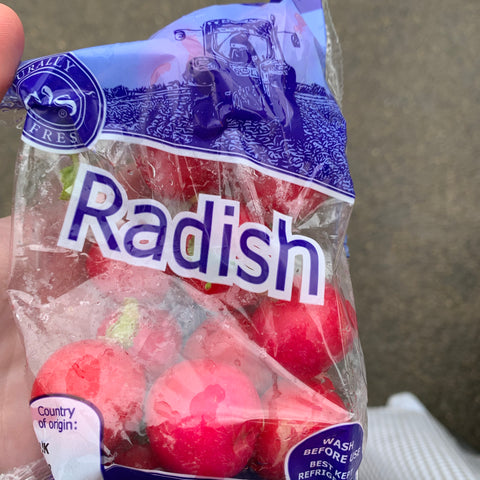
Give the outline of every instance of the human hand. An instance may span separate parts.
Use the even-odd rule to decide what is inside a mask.
[[[8,7],[0,3],[0,60],[1,64],[0,73],[0,99],[3,97],[11,84],[23,52],[24,46],[24,34],[21,22],[17,15]]]
[[[40,457],[39,447],[34,435],[31,418],[28,405],[32,380],[27,368],[24,348],[13,318],[6,292],[9,268],[10,218],[2,218],[0,222],[0,452],[0,476],[14,467],[27,464]],[[4,96],[12,81],[23,51],[24,43],[24,35],[22,25],[16,14],[7,6],[0,4],[0,100]]]

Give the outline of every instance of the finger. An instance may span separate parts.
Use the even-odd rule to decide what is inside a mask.
[[[23,53],[24,45],[24,33],[22,24],[16,13],[6,5],[0,4],[0,100],[4,96],[12,81]]]
[[[1,241],[0,256],[0,301],[1,303],[3,293],[6,289],[7,285],[9,269],[9,257],[10,249],[9,249],[11,229],[11,220],[9,216],[4,218],[0,218],[0,237]]]

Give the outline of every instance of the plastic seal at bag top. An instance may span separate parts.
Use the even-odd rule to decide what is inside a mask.
[[[23,105],[26,115],[18,161],[14,214],[14,243],[9,294],[35,379],[30,400],[34,429],[55,480],[140,478],[183,479],[192,477],[279,480],[283,479],[355,479],[362,456],[366,423],[366,381],[344,240],[355,195],[346,157],[346,126],[335,96],[338,86],[330,84],[332,36],[321,1],[287,0],[273,3],[211,6],[179,19],[145,41],[96,47],[53,55],[21,63],[8,98],[16,107]]]

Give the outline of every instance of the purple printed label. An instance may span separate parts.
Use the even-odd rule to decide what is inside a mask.
[[[322,8],[322,0],[294,0],[294,2],[298,9],[300,13],[304,13]]]
[[[93,146],[96,140],[131,142],[183,150],[206,158],[245,164],[265,174],[317,190],[352,204],[355,195],[346,156],[346,125],[340,109],[325,79],[326,34],[321,0],[282,0],[281,4],[271,3],[219,6],[203,9],[195,15],[183,17],[145,41],[111,46],[102,46],[49,56],[23,63],[18,70],[14,85],[19,104],[24,103],[27,113],[22,140],[40,149],[61,153],[75,153]]]
[[[24,141],[40,147],[72,153],[84,149],[94,141],[103,126],[105,118],[105,100],[102,90],[89,70],[72,53],[67,53],[38,59],[24,64],[18,71],[15,79],[14,86],[18,94],[23,100],[27,113],[23,134]]]
[[[291,450],[286,460],[286,480],[321,480],[325,479],[334,480],[352,480],[356,478],[356,474],[361,463],[362,455],[363,429],[359,423],[350,423],[332,427],[321,431],[305,439]]]
[[[355,197],[345,154],[346,142],[346,126],[341,111],[319,72],[317,78],[305,78],[298,62],[298,58],[309,58],[309,45],[312,40],[308,35],[307,22],[287,28],[272,15],[268,19],[258,17],[236,20],[229,17],[214,17],[193,28],[176,28],[162,33],[181,52],[188,51],[188,58],[179,58],[175,65],[162,57],[163,62],[152,69],[151,85],[131,86],[125,84],[105,89],[108,109],[103,133],[110,138],[130,138],[134,141],[151,141],[178,148],[239,159],[256,168],[261,168],[273,176],[286,175],[298,183],[308,183],[308,187],[331,192],[348,201]],[[321,4],[310,0],[302,2],[302,10],[309,16],[308,23],[322,23]],[[173,79],[157,72],[169,72],[178,69],[182,74]],[[321,66],[312,59],[312,71]]]

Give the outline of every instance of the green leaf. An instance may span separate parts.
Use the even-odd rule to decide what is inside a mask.
[[[118,319],[111,325],[107,328],[106,337],[117,342],[125,349],[127,349],[131,347],[138,330],[140,313],[137,299],[131,298],[126,298],[124,301],[119,313]]]
[[[72,155],[72,165],[68,166],[64,168],[60,171],[60,179],[63,187],[59,198],[66,201],[70,200],[79,166],[79,161],[78,154],[74,154],[76,155]]]

